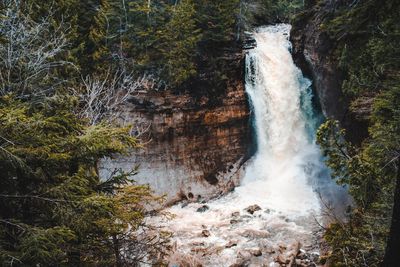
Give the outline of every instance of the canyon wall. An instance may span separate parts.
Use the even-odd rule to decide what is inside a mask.
[[[319,10],[312,9],[303,13],[293,25],[291,33],[291,39],[293,46],[293,52],[296,63],[303,71],[305,74],[311,78],[319,98],[322,110],[325,116],[337,119],[342,120],[345,113],[345,105],[341,102],[345,101],[340,87],[344,78],[336,66],[335,60],[331,54],[333,47],[333,43],[325,32],[321,31],[320,27],[323,21],[324,17],[319,15]]]
[[[175,94],[170,91],[146,91],[138,92],[124,109],[124,120],[139,127],[137,133],[144,147],[132,152],[131,156],[120,156],[114,159],[104,160],[101,164],[102,176],[107,177],[113,169],[118,168],[128,171],[139,165],[138,174],[133,177],[139,184],[149,184],[157,194],[167,194],[167,204],[184,199],[191,201],[200,201],[225,193],[237,185],[242,174],[242,167],[251,154],[251,129],[249,120],[250,112],[242,78],[239,76],[237,81],[230,82],[216,105],[215,100],[208,97],[194,97],[187,93]]]
[[[302,13],[295,18],[291,32],[291,40],[293,47],[292,52],[297,65],[300,67],[305,75],[312,79],[315,92],[320,104],[322,111],[326,118],[331,118],[339,121],[343,127],[347,130],[347,139],[357,144],[362,141],[367,134],[367,122],[357,119],[357,115],[352,113],[349,108],[350,104],[350,100],[342,93],[342,84],[345,78],[338,66],[337,56],[334,52],[336,42],[330,38],[327,32],[323,30],[323,24],[327,17],[335,11],[341,3],[341,1],[321,1],[317,3],[313,1],[308,1],[308,8]]]

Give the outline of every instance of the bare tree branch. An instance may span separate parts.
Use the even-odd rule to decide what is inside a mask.
[[[24,12],[20,11],[20,1],[12,0],[3,0],[4,7],[0,13],[0,22],[1,20],[0,35],[5,42],[0,47],[0,95],[4,95],[11,92],[16,93],[20,97],[35,95],[47,95],[54,91],[55,78],[51,70],[71,63],[57,58],[63,52],[67,45],[67,39],[65,33],[67,30],[62,22],[59,26],[54,28],[50,23],[52,10],[49,10],[49,15],[43,18],[39,21],[35,21]],[[45,82],[54,81],[46,86]]]

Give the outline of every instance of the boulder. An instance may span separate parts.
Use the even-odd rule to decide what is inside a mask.
[[[240,212],[238,211],[236,212],[234,212],[230,215],[233,217],[240,217]]]
[[[207,205],[204,205],[202,206],[195,211],[200,212],[204,212],[210,209],[209,208]]]
[[[202,236],[207,237],[209,237],[211,234],[209,230],[202,230]]]
[[[225,246],[225,248],[230,248],[238,245],[236,244],[239,242],[235,241],[229,241]]]
[[[241,220],[239,219],[231,219],[230,222],[230,224],[235,224],[241,222]]]
[[[248,213],[253,214],[254,214],[254,212],[261,210],[261,207],[256,204],[254,205],[252,205],[248,207],[245,209]]]
[[[249,250],[249,252],[254,256],[258,257],[262,255],[262,253],[261,249],[257,248],[254,249]]]
[[[274,260],[280,264],[286,264],[290,262],[291,261],[287,259],[283,254],[279,254],[276,258],[276,259]]]
[[[251,229],[247,229],[240,233],[240,235],[244,237],[253,239],[256,238],[266,238],[271,235],[270,234],[270,233],[266,231],[256,230]]]

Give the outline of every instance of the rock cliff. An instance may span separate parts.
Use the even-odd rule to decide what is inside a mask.
[[[355,115],[349,110],[350,100],[343,93],[341,89],[345,76],[338,67],[337,59],[334,53],[335,45],[335,40],[330,39],[329,35],[322,29],[322,25],[328,16],[332,14],[342,1],[320,1],[316,3],[313,1],[308,1],[308,8],[302,14],[298,15],[293,24],[291,32],[291,39],[293,46],[293,53],[296,63],[302,70],[304,74],[312,79],[314,88],[323,113],[328,118],[332,118],[340,121],[342,126],[346,128],[349,140],[355,143],[359,143],[367,134],[367,126],[366,122],[358,120]]]
[[[226,91],[216,105],[214,99],[207,97],[198,98],[185,93],[175,94],[169,91],[138,92],[124,109],[124,119],[140,128],[137,133],[144,144],[143,148],[133,152],[131,156],[119,157],[112,160],[104,160],[101,164],[104,177],[112,170],[118,168],[128,171],[139,165],[138,174],[132,178],[141,184],[149,184],[157,194],[167,194],[167,204],[184,199],[191,201],[201,201],[225,192],[232,189],[239,181],[243,165],[251,153],[251,128],[249,122],[249,105],[242,80],[240,76],[238,80],[228,84]]]
[[[323,16],[319,16],[319,10],[315,9],[311,9],[303,13],[293,25],[291,35],[291,39],[293,46],[293,52],[297,65],[312,79],[318,96],[320,101],[322,110],[325,116],[337,119],[342,120],[345,112],[345,108],[343,96],[341,90],[341,85],[343,80],[343,76],[337,68],[335,61],[331,54],[333,48],[333,44],[326,33],[320,30],[320,26],[324,20]]]

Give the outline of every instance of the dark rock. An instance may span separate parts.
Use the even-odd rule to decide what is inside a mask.
[[[207,205],[203,205],[203,206],[197,209],[196,211],[199,212],[204,212],[210,209],[209,208]]]
[[[233,217],[239,217],[240,216],[240,212],[234,212],[230,215]]]
[[[267,253],[272,254],[274,254],[276,252],[275,249],[271,248],[268,248],[267,251]]]
[[[256,205],[252,205],[248,207],[245,209],[248,213],[253,214],[254,214],[254,212],[261,210],[261,206],[260,208],[259,206],[255,204]]]
[[[305,75],[313,80],[313,86],[322,111],[326,117],[335,119],[340,121],[342,127],[346,128],[346,138],[355,143],[360,143],[368,134],[368,125],[366,121],[357,119],[358,115],[353,113],[350,109],[350,98],[345,95],[342,90],[342,84],[345,77],[338,65],[337,56],[335,52],[336,43],[321,26],[326,23],[325,19],[335,12],[339,7],[341,1],[320,1],[321,4],[316,5],[310,0],[309,8],[295,19],[291,32],[291,41],[293,45],[293,54],[296,65],[299,66]],[[369,111],[366,108],[364,113]]]
[[[237,246],[237,241],[229,241],[225,246],[225,248],[230,248],[236,246]]]
[[[248,32],[245,32],[244,36],[245,35],[243,43],[243,49],[246,50],[252,49],[256,47],[257,45],[257,43],[252,34]]]
[[[258,249],[254,249],[250,250],[250,253],[255,256],[258,257],[262,255],[262,253],[261,249],[257,248]]]
[[[203,230],[202,232],[202,236],[207,237],[209,237],[211,234],[209,230]]]

